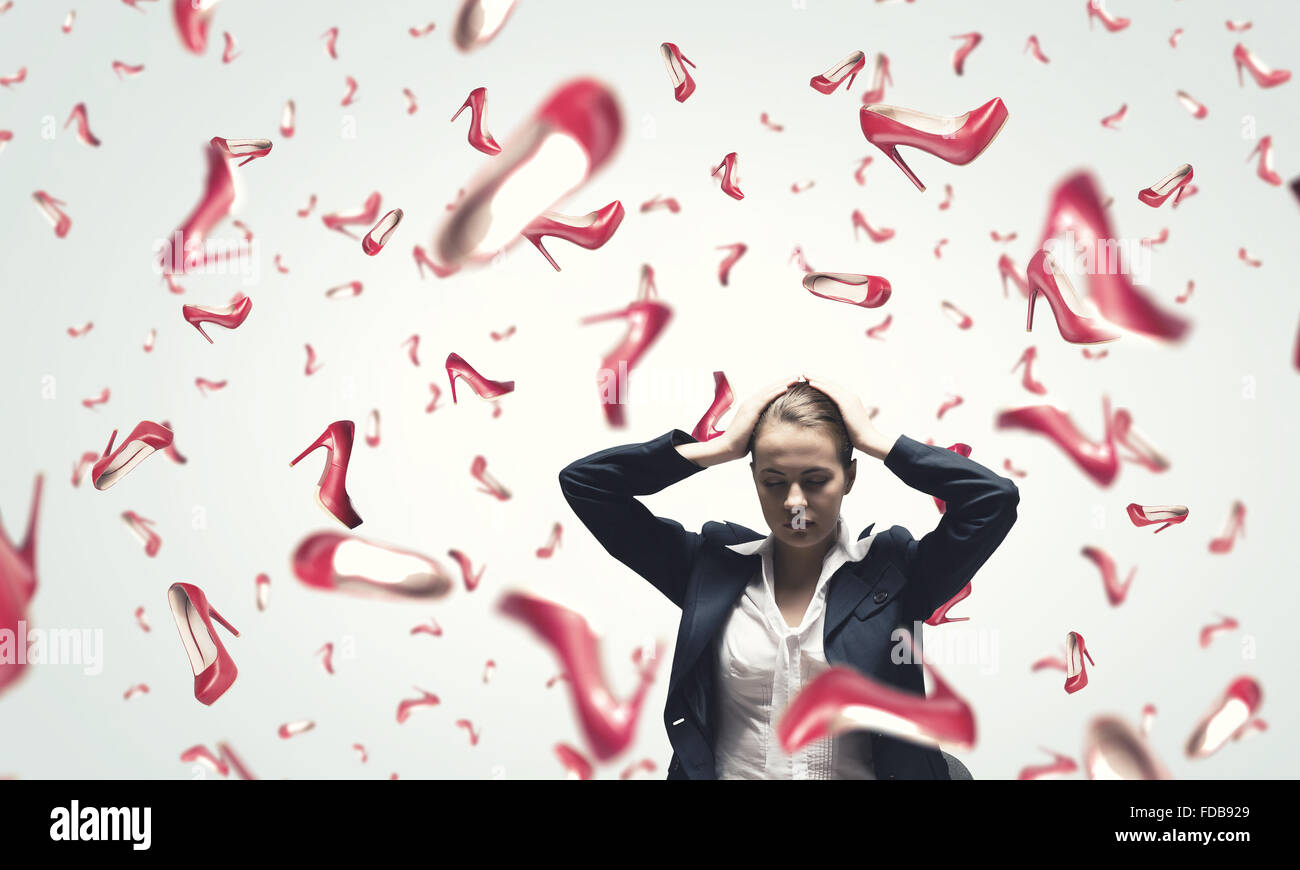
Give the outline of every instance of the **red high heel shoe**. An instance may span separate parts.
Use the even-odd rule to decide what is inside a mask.
[[[891,283],[883,277],[863,274],[819,272],[813,272],[805,275],[802,281],[803,287],[815,296],[866,308],[877,308],[889,301],[892,291]],[[846,298],[827,291],[840,287],[861,287],[866,286],[865,296],[861,300]]]
[[[672,310],[667,304],[656,301],[638,301],[621,310],[582,318],[580,324],[588,324],[623,317],[628,321],[628,330],[622,341],[604,357],[598,375],[598,386],[604,411],[609,425],[617,427],[625,426],[623,405],[627,397],[628,375],[671,320]]]
[[[1104,326],[1098,319],[1079,313],[1089,309],[1076,294],[1068,278],[1058,268],[1053,257],[1044,249],[1040,248],[1028,265],[1026,272],[1027,283],[1030,289],[1026,331],[1031,331],[1036,298],[1040,292],[1047,298],[1062,338],[1068,342],[1079,344],[1089,344],[1113,341],[1121,337],[1120,333]]]
[[[1041,405],[1022,407],[1001,412],[996,421],[997,428],[1022,428],[1046,435],[1068,454],[1079,468],[1101,486],[1108,486],[1119,471],[1119,459],[1115,449],[1109,398],[1103,396],[1103,415],[1105,423],[1105,435],[1102,443],[1094,443],[1082,434],[1068,414],[1051,405]]]
[[[597,210],[580,217],[570,217],[554,212],[545,212],[533,220],[521,231],[521,235],[529,240],[556,270],[560,272],[560,267],[542,244],[541,239],[546,236],[559,238],[589,250],[599,249],[608,242],[621,224],[625,214],[621,201],[616,200]]]
[[[511,392],[515,389],[515,381],[499,381],[486,378],[480,374],[458,354],[450,353],[446,359],[445,366],[450,382],[453,403],[456,403],[456,377],[464,378],[480,398],[495,398]]]
[[[69,231],[71,222],[70,218],[60,210],[59,206],[66,206],[66,203],[54,198],[44,191],[36,191],[32,196],[54,228],[54,234],[59,238],[65,237]]]
[[[401,222],[404,216],[403,209],[392,209],[362,238],[362,251],[369,256],[374,256],[381,252],[386,245]]]
[[[1086,546],[1081,549],[1081,554],[1092,561],[1101,572],[1103,584],[1109,603],[1114,607],[1123,604],[1132,585],[1137,566],[1133,566],[1123,583],[1119,582],[1117,566],[1112,556],[1104,550],[1090,546]]]
[[[195,2],[195,0],[173,0],[173,18],[183,43],[192,53],[203,54],[206,50],[209,20],[216,7],[216,0],[208,0],[208,2]]]
[[[514,592],[504,597],[498,607],[499,612],[527,625],[535,635],[549,646],[563,665],[571,686],[572,698],[582,730],[598,760],[608,760],[626,749],[633,741],[641,709],[658,666],[662,661],[662,653],[657,644],[653,661],[641,669],[637,688],[625,702],[614,699],[603,673],[599,642],[584,616],[556,603],[530,594]]]
[[[452,30],[453,42],[461,52],[468,52],[485,44],[493,39],[506,22],[514,8],[516,0],[463,0],[457,13]]]
[[[1083,764],[1089,779],[1160,780],[1173,779],[1168,770],[1154,755],[1143,737],[1123,720],[1113,716],[1100,716],[1093,719],[1088,726],[1083,756]]]
[[[1122,458],[1137,462],[1154,472],[1158,473],[1167,469],[1171,463],[1132,425],[1132,415],[1128,410],[1122,408],[1115,411],[1113,418],[1115,439],[1120,444],[1133,453],[1133,457],[1124,456]]]
[[[722,190],[728,195],[737,200],[741,200],[744,196],[733,177],[735,171],[737,152],[730,152],[725,156],[720,164],[711,171],[711,176],[716,176],[719,171],[725,169],[721,182]]]
[[[1260,60],[1248,49],[1242,43],[1238,43],[1233,49],[1233,59],[1239,76],[1239,86],[1244,86],[1243,67],[1249,69],[1258,86],[1262,88],[1271,88],[1289,81],[1292,73],[1288,70],[1272,70]]]
[[[1230,553],[1238,533],[1244,538],[1244,519],[1245,509],[1244,505],[1239,499],[1232,504],[1229,516],[1219,536],[1211,540],[1209,544],[1209,551],[1218,554]]]
[[[1126,506],[1127,513],[1134,525],[1139,527],[1164,522],[1154,533],[1158,533],[1172,525],[1182,523],[1187,518],[1189,511],[1186,506],[1179,505],[1142,506],[1135,503],[1131,503]]]
[[[957,748],[974,746],[976,736],[976,722],[970,705],[953,690],[924,657],[916,652],[907,634],[907,654],[914,660],[919,660],[933,682],[933,689],[928,696],[898,689],[871,678],[850,667],[840,665],[831,667],[819,675],[792,700],[778,720],[776,734],[784,751],[791,753],[812,742],[853,729],[877,731],[915,743]]]
[[[1022,378],[1022,386],[1029,391],[1041,395],[1047,392],[1046,388],[1039,382],[1034,379],[1031,372],[1032,367],[1037,355],[1036,346],[1029,346],[1022,354],[1017,362],[1010,371],[1014,373],[1023,363],[1025,367]]]
[[[727,250],[731,252],[721,262],[718,267],[718,278],[721,286],[728,286],[731,269],[736,263],[748,250],[748,246],[744,243],[735,243],[728,245],[718,246],[717,250]]]
[[[873,242],[879,243],[887,241],[895,236],[896,231],[891,228],[882,228],[878,230],[871,227],[860,209],[855,209],[851,216],[854,232],[854,240],[857,241],[859,237],[859,231],[865,231]]]
[[[877,53],[874,66],[872,88],[864,93],[861,100],[864,105],[878,103],[884,99],[884,86],[885,82],[893,86],[888,57],[882,53]]]
[[[539,215],[577,190],[611,158],[622,137],[622,114],[614,94],[602,84],[589,78],[569,81],[550,94],[531,119],[518,129],[504,146],[498,160],[488,161],[466,186],[464,198],[439,229],[431,253],[445,268],[489,260],[521,239],[520,231]]]
[[[667,42],[661,44],[660,50],[674,88],[674,96],[679,103],[683,102],[691,96],[697,88],[693,79],[683,65],[683,63],[695,68],[695,64],[684,56],[676,44]]]
[[[968,582],[955,596],[935,610],[933,614],[925,620],[925,624],[933,626],[964,621],[969,621],[970,617],[947,618],[948,611],[954,606],[969,597],[972,591],[972,583]]]
[[[227,691],[236,679],[238,670],[212,626],[212,617],[238,638],[240,633],[213,609],[206,596],[199,587],[189,583],[177,582],[168,589],[168,599],[177,628],[190,660],[194,676],[194,693],[197,700],[206,705],[211,705]]]
[[[1152,207],[1159,207],[1172,194],[1181,189],[1193,179],[1193,170],[1190,164],[1185,163],[1177,168],[1159,182],[1139,192],[1138,197],[1141,202]]]
[[[1104,318],[1111,324],[1155,338],[1173,341],[1182,339],[1191,323],[1186,319],[1159,309],[1146,295],[1133,286],[1131,279],[1122,268],[1113,269],[1107,264],[1108,256],[1094,257],[1095,264],[1087,276],[1088,294]],[[1064,232],[1071,231],[1077,236],[1077,244],[1088,245],[1095,251],[1104,251],[1117,237],[1113,231],[1095,181],[1088,172],[1079,172],[1065,178],[1053,192],[1040,246]]]
[[[132,511],[126,511],[120,516],[134,536],[138,538],[145,547],[145,554],[151,558],[155,557],[161,548],[161,538],[151,527],[156,523]]]
[[[861,51],[854,51],[843,60],[830,68],[824,73],[813,77],[810,81],[810,86],[822,94],[830,95],[847,77],[846,91],[851,88],[858,73],[865,65],[865,54]]]
[[[1095,664],[1088,651],[1083,636],[1071,630],[1067,635],[1067,668],[1064,686],[1066,693],[1074,693],[1084,688],[1088,683],[1088,677],[1080,653],[1087,658],[1089,663]]]
[[[975,32],[966,34],[956,35],[951,38],[963,40],[963,45],[955,50],[952,60],[955,73],[960,77],[964,72],[964,62],[970,54],[982,41],[982,34]]]
[[[1008,279],[1012,280],[1027,300],[1030,294],[1030,289],[1024,278],[1022,273],[1009,255],[1003,254],[999,257],[998,266],[1004,292],[1004,298],[1008,297],[1007,284]]]
[[[501,152],[502,148],[485,128],[486,104],[487,91],[485,87],[479,87],[472,90],[464,103],[451,118],[451,122],[455,122],[456,118],[463,112],[466,107],[471,108],[472,117],[468,132],[468,142],[476,149],[483,153],[490,155],[495,155]]]
[[[1200,720],[1188,740],[1185,749],[1186,756],[1190,759],[1204,758],[1214,754],[1231,739],[1241,735],[1262,702],[1262,688],[1256,680],[1243,675],[1232,682],[1222,696]]]
[[[361,208],[350,212],[335,212],[322,215],[322,221],[327,228],[338,231],[355,239],[357,237],[346,228],[350,225],[373,225],[377,219],[382,200],[382,196],[377,190],[369,195]]]
[[[120,447],[110,455],[118,430],[114,430],[102,456],[92,468],[92,481],[95,488],[102,491],[111,488],[114,484],[155,451],[169,446],[172,442],[174,435],[170,429],[149,421],[143,421],[136,425]]]
[[[1125,29],[1131,24],[1131,19],[1113,16],[1103,7],[1103,0],[1088,0],[1087,9],[1089,25],[1092,30],[1094,18],[1100,19],[1108,31],[1115,32]]]
[[[220,137],[213,137],[210,141],[210,145],[226,159],[237,159],[242,156],[246,158],[236,165],[241,166],[254,160],[267,155],[272,149],[272,142],[267,139],[227,139]]]
[[[351,420],[332,422],[317,440],[290,463],[290,468],[316,449],[323,446],[327,449],[327,460],[317,484],[317,500],[320,506],[349,528],[356,528],[363,521],[353,508],[346,489],[346,477],[352,449],[355,427]]]
[[[334,532],[321,532],[310,535],[301,541],[291,559],[295,576],[305,585],[327,591],[337,591],[366,598],[396,600],[439,598],[451,592],[454,587],[453,579],[437,561],[422,554],[372,542],[361,538]]]
[[[958,116],[935,116],[900,107],[877,104],[864,105],[860,110],[860,125],[865,138],[887,155],[922,192],[926,187],[902,159],[897,150],[900,145],[917,148],[955,165],[965,165],[975,160],[993,141],[1006,123],[1008,112],[1000,98],[994,98],[981,106]]]
[[[1261,137],[1256,147],[1247,158],[1247,162],[1258,154],[1259,158],[1256,171],[1259,178],[1274,186],[1281,186],[1283,181],[1279,174],[1275,172],[1273,168],[1271,135]]]
[[[43,484],[43,474],[37,474],[26,529],[21,545],[15,547],[0,522],[0,632],[8,631],[11,638],[19,635],[19,623],[25,620],[27,607],[34,596],[37,585],[36,566],[36,542]],[[17,660],[12,656],[2,656],[0,660],[0,693],[22,675],[27,665],[25,659]]]
[[[696,441],[705,442],[726,433],[720,430],[715,427],[720,419],[732,405],[734,401],[734,394],[723,371],[714,371],[715,388],[714,397],[709,408],[691,431],[691,435]]]
[[[182,312],[184,319],[198,330],[209,343],[213,343],[200,324],[206,322],[211,322],[228,329],[238,328],[246,319],[251,310],[251,298],[238,293],[235,302],[223,308],[205,308],[195,305],[183,305]]]

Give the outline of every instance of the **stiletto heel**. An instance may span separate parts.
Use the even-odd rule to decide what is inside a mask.
[[[199,324],[205,322],[211,322],[228,329],[238,328],[246,319],[251,310],[251,298],[238,293],[234,301],[224,308],[205,308],[194,305],[183,305],[182,312],[184,319],[198,330],[203,337],[210,343],[214,343]]]
[[[846,90],[850,89],[857,74],[865,65],[865,54],[861,51],[854,51],[841,61],[830,68],[824,73],[813,77],[810,81],[810,86],[822,94],[831,94],[848,75]]]
[[[691,96],[697,88],[693,79],[681,64],[685,63],[696,69],[696,65],[684,56],[676,44],[665,41],[660,47],[661,55],[669,72],[671,81],[674,87],[674,96],[679,103],[683,102]]]
[[[610,426],[621,427],[625,425],[623,405],[627,396],[627,381],[631,370],[654,342],[672,318],[672,309],[664,303],[652,300],[640,300],[621,310],[582,318],[580,323],[584,325],[622,317],[628,321],[628,330],[621,343],[604,357],[597,377],[602,406]]]
[[[1115,437],[1109,397],[1103,396],[1104,438],[1099,442],[1094,442],[1083,434],[1068,414],[1051,405],[1025,406],[1000,412],[996,421],[997,428],[1021,428],[1040,433],[1050,438],[1069,455],[1079,468],[1101,486],[1109,486],[1119,471],[1119,460],[1114,443]]]
[[[1259,156],[1256,172],[1258,177],[1271,185],[1280,186],[1284,182],[1280,176],[1273,168],[1271,135],[1266,135],[1259,140],[1256,147],[1247,158],[1247,163],[1258,154]]]
[[[447,269],[490,260],[522,238],[521,230],[542,213],[575,192],[609,160],[622,138],[622,113],[614,94],[600,82],[586,78],[569,81],[550,94],[530,119],[521,126],[504,145],[498,160],[489,161],[464,188],[464,196],[437,232],[430,255]]]
[[[210,615],[235,636],[240,636],[239,631],[225,619],[213,608],[209,604],[209,611]]]
[[[896,147],[902,145],[918,148],[955,165],[964,165],[973,161],[991,144],[1006,123],[1008,112],[1000,98],[994,98],[981,106],[958,116],[935,116],[900,107],[877,104],[864,105],[859,112],[860,127],[866,139],[882,151],[924,192],[925,187],[899,156]]]
[[[1183,505],[1142,506],[1135,503],[1131,503],[1126,506],[1127,513],[1134,525],[1140,527],[1163,522],[1164,524],[1155,530],[1157,534],[1172,525],[1182,523],[1189,514],[1188,508]]]
[[[444,364],[449,378],[454,405],[456,401],[456,378],[464,378],[480,398],[495,398],[511,392],[515,389],[515,381],[502,381],[486,378],[480,374],[458,354],[450,352]]]
[[[1084,688],[1088,683],[1088,676],[1080,655],[1086,656],[1090,664],[1096,665],[1087,649],[1083,636],[1071,630],[1067,635],[1067,670],[1064,688],[1067,693],[1074,693]]]
[[[891,146],[885,153],[904,173],[914,184],[919,190],[924,191],[925,186],[905,162],[898,151],[897,146]]]
[[[811,272],[805,275],[802,282],[803,287],[814,295],[822,298],[866,308],[877,308],[889,301],[892,291],[892,286],[886,278],[879,276],[850,273]],[[858,288],[865,287],[865,294],[861,300],[848,298],[824,291],[833,289],[835,285]]]
[[[170,429],[149,421],[141,421],[116,451],[111,451],[118,431],[116,429],[112,435],[103,455],[92,468],[92,480],[95,488],[102,491],[111,488],[114,484],[155,451],[170,446],[174,436]]]
[[[355,427],[351,420],[332,422],[315,442],[289,464],[291,468],[313,451],[323,446],[327,449],[327,460],[317,484],[316,498],[321,507],[349,528],[354,528],[364,522],[353,507],[346,489],[346,477],[352,449]]]
[[[737,152],[729,152],[718,166],[712,170],[711,176],[716,176],[719,171],[725,170],[721,182],[722,190],[736,200],[741,200],[744,196],[737,184],[737,180],[732,178],[735,171],[737,156]]]
[[[1220,554],[1230,552],[1232,548],[1238,533],[1244,538],[1244,520],[1245,508],[1243,503],[1238,500],[1233,502],[1229,516],[1225,522],[1224,529],[1219,536],[1211,540],[1209,544],[1210,552]]]
[[[606,244],[620,226],[626,212],[620,202],[616,200],[597,210],[580,217],[570,217],[554,212],[545,212],[526,226],[520,234],[528,239],[556,270],[560,272],[560,267],[542,244],[541,239],[546,236],[559,238],[589,250],[595,250]]]
[[[213,137],[209,144],[227,159],[234,159],[245,156],[247,157],[236,166],[241,166],[254,160],[267,155],[272,149],[272,142],[267,139],[227,139],[220,137]]]
[[[1044,249],[1040,249],[1031,260],[1027,268],[1026,280],[1030,289],[1028,307],[1026,331],[1031,331],[1036,299],[1039,292],[1046,296],[1057,323],[1059,333],[1066,342],[1081,344],[1104,343],[1120,338],[1121,334],[1105,327],[1095,318],[1080,313],[1088,307],[1074,292],[1068,278],[1059,270],[1053,257]]]
[[[861,101],[865,105],[881,102],[884,98],[884,86],[886,82],[892,86],[892,76],[890,72],[888,57],[882,53],[877,53],[874,67],[872,88],[864,93]]]
[[[450,119],[453,123],[467,107],[471,108],[472,116],[468,134],[468,141],[476,149],[483,153],[490,155],[495,155],[501,152],[502,148],[485,128],[486,102],[486,87],[480,87],[472,90],[464,103]]]
[[[193,584],[178,582],[169,587],[168,598],[174,620],[191,663],[194,676],[194,693],[197,700],[206,705],[211,705],[228,690],[237,677],[238,670],[212,626],[212,617],[238,638],[239,632],[215,611],[201,589]]]
[[[1104,8],[1102,0],[1088,0],[1087,10],[1090,29],[1093,29],[1093,19],[1098,17],[1109,32],[1116,32],[1124,29],[1131,24],[1131,19],[1120,17],[1115,17]]]
[[[1138,195],[1139,200],[1150,207],[1159,207],[1172,194],[1180,190],[1193,179],[1193,170],[1190,164],[1182,164],[1158,183],[1140,191]]]
[[[1233,49],[1233,58],[1237,69],[1239,80],[1239,86],[1244,86],[1244,79],[1242,73],[1243,66],[1250,71],[1258,86],[1262,88],[1274,87],[1289,81],[1292,73],[1288,70],[1272,70],[1260,60],[1248,49],[1242,43],[1238,43]]]
[[[1017,362],[1010,371],[1013,373],[1023,364],[1025,368],[1022,378],[1022,385],[1026,390],[1041,395],[1047,392],[1046,388],[1032,377],[1032,367],[1037,355],[1036,346],[1029,346],[1022,354]]]
[[[1003,254],[999,257],[998,266],[1004,292],[1004,298],[1008,297],[1007,283],[1008,279],[1012,280],[1026,299],[1029,295],[1029,288],[1020,270],[1015,266],[1014,262],[1009,255]]]

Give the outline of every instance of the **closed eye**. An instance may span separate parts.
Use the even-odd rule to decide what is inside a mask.
[[[820,486],[825,484],[829,481],[826,479],[820,479],[818,480],[810,480],[805,482],[805,485],[812,486]],[[764,486],[769,488],[774,486],[778,486],[784,483],[780,481],[770,481],[765,482]]]

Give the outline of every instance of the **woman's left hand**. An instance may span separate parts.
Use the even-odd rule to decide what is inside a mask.
[[[823,392],[835,402],[839,409],[853,447],[877,458],[883,459],[890,451],[896,438],[888,438],[874,425],[868,412],[859,397],[841,386],[815,375],[807,375],[809,385]]]

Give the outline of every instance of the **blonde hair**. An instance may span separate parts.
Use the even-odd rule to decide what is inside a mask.
[[[771,401],[761,412],[749,438],[748,451],[752,458],[757,438],[764,426],[779,423],[790,423],[804,427],[821,429],[833,440],[838,458],[847,473],[852,457],[852,444],[837,404],[823,392],[802,381],[790,386],[787,391]]]

